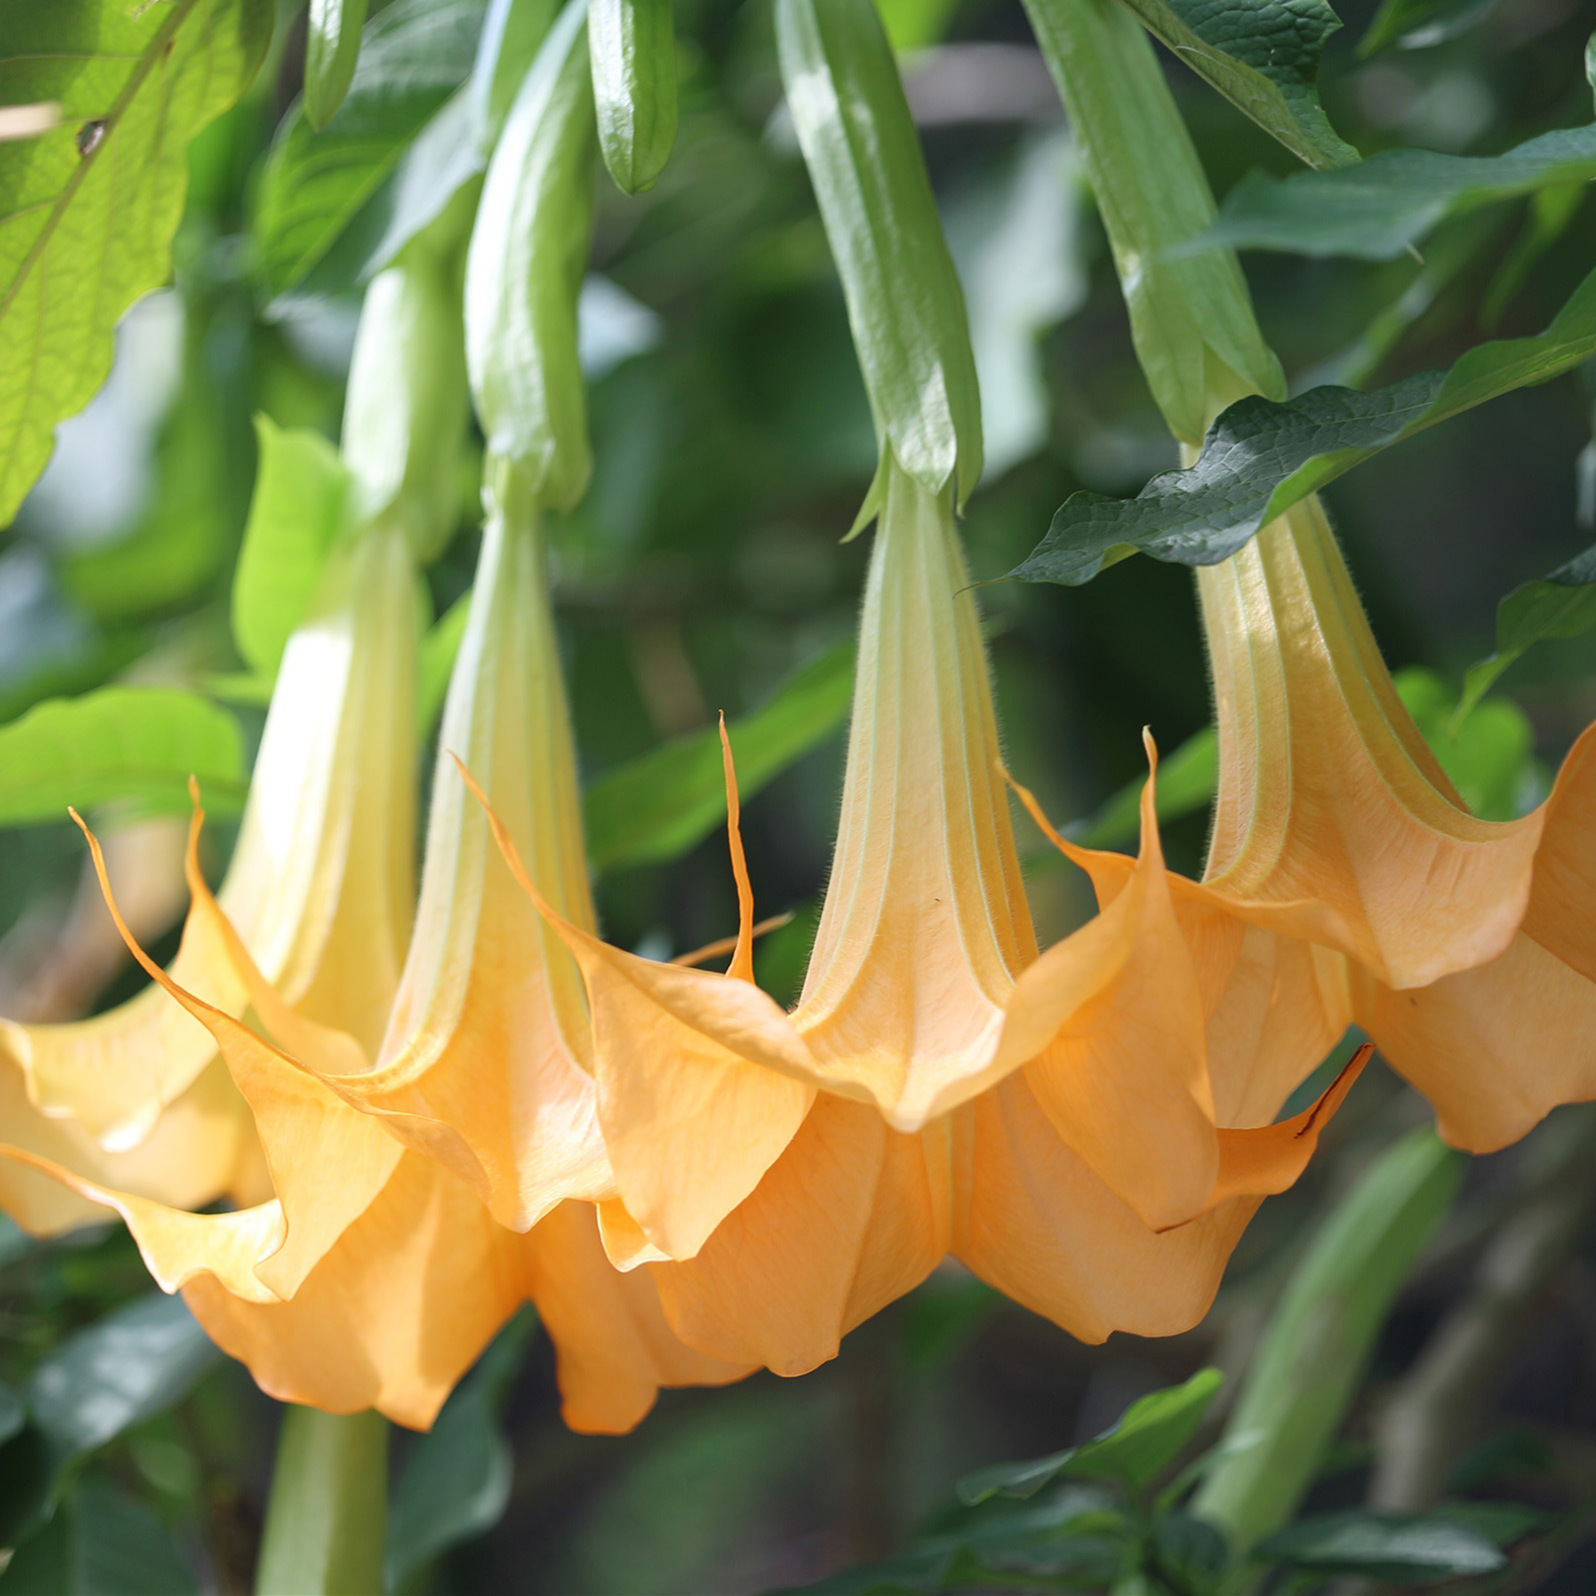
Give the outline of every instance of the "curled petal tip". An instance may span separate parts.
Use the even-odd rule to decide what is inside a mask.
[[[1149,725],[1144,725],[1142,729],[1142,741],[1148,760],[1150,773],[1156,774],[1158,759],[1158,753],[1156,741]]]

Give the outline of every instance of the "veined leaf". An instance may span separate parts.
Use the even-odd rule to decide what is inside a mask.
[[[348,91],[360,53],[360,37],[366,14],[366,0],[309,0],[306,48],[304,107],[312,126],[318,130],[324,128],[342,104]]]
[[[259,459],[254,494],[233,585],[231,622],[239,651],[262,681],[272,680],[288,638],[305,612],[328,552],[342,524],[352,478],[335,448],[321,435],[305,428],[284,432],[264,416],[258,417]]]
[[[609,172],[624,193],[637,194],[652,188],[665,164],[675,139],[677,116],[676,67],[671,0],[589,0],[589,29],[593,82],[600,147]]]
[[[1357,151],[1335,133],[1319,101],[1315,82],[1325,40],[1342,25],[1327,0],[1250,0],[1242,6],[1231,0],[1122,0],[1144,25],[1184,62],[1310,167],[1328,168],[1358,160]]]
[[[589,856],[596,872],[677,858],[700,841],[726,816],[724,780],[719,732],[711,730],[671,742],[599,778],[585,791],[584,814]],[[852,698],[853,645],[842,643],[796,673],[764,707],[727,725],[742,798],[748,799],[778,773],[833,732],[845,719]]]
[[[263,174],[254,224],[262,276],[274,293],[291,289],[317,264],[397,164],[410,142],[471,72],[486,0],[396,0],[367,25],[346,99],[323,132],[315,132],[301,104],[291,110],[277,136]]]
[[[19,825],[62,819],[69,804],[82,809],[115,800],[132,800],[148,807],[180,813],[188,810],[187,781],[190,774],[197,775],[213,808],[241,803],[246,784],[240,734],[231,716],[204,697],[181,689],[138,686],[108,686],[77,698],[48,700],[0,730],[0,825]]]
[[[1471,666],[1465,674],[1463,694],[1458,714],[1466,714],[1509,667],[1539,640],[1577,637],[1596,624],[1596,549],[1591,547],[1547,575],[1520,585],[1507,595],[1498,605],[1496,650],[1491,655]]]
[[[1216,223],[1191,248],[1213,245],[1267,249],[1313,256],[1347,256],[1372,260],[1396,258],[1450,214],[1549,186],[1586,181],[1596,175],[1596,124],[1546,133],[1495,157],[1468,157],[1418,149],[1395,149],[1332,171],[1300,173],[1283,180],[1252,172],[1228,194]]]
[[[8,99],[58,102],[61,124],[33,140],[0,142],[0,526],[8,523],[48,461],[54,426],[87,403],[109,374],[114,324],[133,301],[165,280],[170,268],[170,245],[184,206],[189,140],[237,99],[261,60],[272,24],[272,0],[172,0],[138,7],[121,0],[79,0],[72,4],[0,0],[0,72]]]
[[[946,245],[922,155],[891,48],[871,0],[777,0],[778,50],[787,99],[844,289],[855,344],[883,448],[889,444],[902,467],[934,493],[954,479],[961,504],[980,476],[982,460],[980,401],[962,290]]]
[[[1202,1369],[1181,1385],[1156,1391],[1133,1402],[1118,1421],[1097,1438],[1053,1455],[1023,1463],[997,1465],[977,1471],[959,1482],[958,1493],[962,1501],[972,1506],[999,1494],[1027,1499],[1054,1480],[1064,1476],[1117,1481],[1134,1488],[1146,1485],[1180,1453],[1196,1432],[1224,1381],[1218,1369]]]
[[[1157,475],[1130,501],[1079,491],[1061,507],[1041,545],[1007,576],[1079,586],[1107,565],[1140,551],[1174,564],[1207,565],[1224,560],[1285,509],[1363,461],[1413,434],[1502,394],[1550,380],[1596,353],[1596,272],[1590,273],[1544,333],[1526,338],[1487,342],[1467,352],[1446,372],[1424,372],[1370,392],[1320,387],[1282,404],[1251,396],[1223,412],[1215,422],[1193,467]]]

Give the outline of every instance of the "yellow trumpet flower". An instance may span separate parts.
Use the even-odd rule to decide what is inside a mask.
[[[1346,955],[1350,1011],[1396,1068],[1433,1102],[1444,1139],[1471,1152],[1493,1151],[1519,1138],[1557,1104],[1596,1097],[1596,765],[1590,730],[1575,744],[1546,803],[1518,821],[1489,823],[1471,815],[1441,770],[1394,690],[1319,502],[1309,497],[1225,563],[1198,572],[1218,709],[1220,773],[1211,851],[1202,885],[1179,884],[1179,892],[1261,929],[1290,933]],[[1290,1060],[1275,1061],[1290,1085]]]
[[[298,1013],[376,1044],[393,998],[412,900],[414,812],[413,652],[417,618],[414,569],[402,534],[383,525],[357,536],[333,553],[308,613],[286,645],[234,855],[220,896],[225,912],[275,989]],[[6,1138],[103,1180],[180,1207],[200,1206],[227,1192],[249,1199],[258,1187],[259,1156],[244,1105],[228,1081],[214,1042],[153,985],[114,1010],[84,1021],[46,1026],[0,1022],[0,1095],[6,1103]],[[244,1014],[249,997],[223,942],[204,915],[190,914],[172,970],[173,979],[231,1016]],[[97,1214],[61,1188],[10,1171],[0,1176],[0,1204],[40,1234],[69,1228]]]
[[[791,1354],[766,1346],[758,1359],[784,1369],[812,1363],[847,1325],[914,1283],[959,1235],[969,1180],[950,1182],[951,1148],[973,1146],[957,1115],[1016,1071],[1055,1132],[1054,1158],[1076,1159],[1147,1227],[1173,1227],[1226,1202],[1284,1188],[1300,1170],[1312,1140],[1269,1124],[1291,1085],[1248,1087],[1264,1035],[1289,1005],[1298,1080],[1345,1026],[1334,1014],[1301,1024],[1296,979],[1314,977],[1313,999],[1332,1010],[1345,995],[1321,990],[1311,956],[1302,956],[1284,981],[1244,939],[1181,924],[1148,812],[1142,863],[1117,860],[1130,874],[1103,887],[1104,914],[1038,958],[1010,829],[985,657],[948,503],[890,466],[861,625],[860,668],[836,861],[804,993],[790,1016],[751,982],[752,910],[731,791],[729,831],[743,929],[726,974],[657,963],[614,949],[558,911],[524,869],[502,824],[499,839],[529,894],[566,939],[583,971],[593,1017],[593,1077],[619,1199],[600,1208],[609,1254],[623,1267],[660,1264],[662,1281],[749,1275],[703,1288],[709,1301],[742,1301],[723,1325],[800,1323],[797,1313],[759,1314],[755,1248],[735,1239],[759,1214],[775,1210],[773,1259],[815,1248],[815,1312],[830,1330]],[[890,1268],[825,1262],[822,1239],[872,1211],[876,1181],[928,1193],[913,1223],[884,1219],[863,1245],[888,1249]],[[1241,1050],[1235,1080],[1209,1052],[1208,1033]],[[684,1309],[673,1321],[691,1344],[722,1350]],[[833,1301],[839,1280],[859,1295],[845,1311]],[[668,1314],[687,1288],[663,1285]],[[855,1138],[880,1151],[835,1152]]]

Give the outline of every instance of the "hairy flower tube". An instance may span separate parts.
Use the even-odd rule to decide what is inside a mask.
[[[1273,922],[1348,956],[1351,1011],[1397,1069],[1434,1103],[1442,1136],[1466,1150],[1488,1152],[1519,1138],[1555,1105],[1596,1095],[1596,783],[1590,730],[1575,744],[1546,803],[1520,820],[1492,823],[1470,815],[1398,699],[1319,503],[1309,497],[1225,563],[1199,572],[1199,587],[1216,689],[1221,763],[1214,833],[1203,885],[1238,914]]]
[[[863,613],[854,723],[837,856],[805,992],[790,1016],[752,984],[751,907],[733,797],[730,828],[743,927],[727,974],[656,963],[610,947],[554,908],[497,829],[528,890],[577,955],[593,1010],[593,1073],[618,1196],[600,1207],[606,1244],[618,1264],[653,1271],[668,1319],[686,1342],[723,1358],[797,1374],[834,1354],[841,1334],[922,1279],[950,1249],[986,1278],[1091,1339],[1116,1328],[1185,1328],[1204,1312],[1229,1251],[1262,1195],[1288,1186],[1306,1161],[1331,1102],[1275,1127],[1280,1100],[1211,1080],[1206,1037],[1211,1016],[1228,1039],[1247,1029],[1224,995],[1241,989],[1256,1032],[1270,1025],[1270,1000],[1231,982],[1235,962],[1196,959],[1174,915],[1151,824],[1149,862],[1097,920],[1038,959],[1011,836],[984,650],[947,499],[931,495],[890,465]],[[1220,1123],[1220,1097],[1253,1117]],[[1140,1248],[1147,1263],[1121,1267]]]
[[[402,533],[376,528],[333,556],[307,614],[285,648],[240,832],[220,898],[230,922],[283,1001],[305,1016],[375,1044],[385,1024],[403,955],[412,881],[414,714],[405,691],[417,619],[414,572]],[[0,1089],[6,1096],[6,1139],[104,1181],[182,1207],[200,1206],[229,1191],[248,1200],[259,1188],[259,1157],[244,1104],[230,1085],[213,1041],[153,985],[120,1007],[83,1022],[36,1027],[0,1022]],[[234,1018],[246,1012],[249,996],[223,941],[205,915],[190,913],[172,969],[173,979]],[[19,1222],[40,1233],[66,1228],[94,1215],[68,1191],[9,1169],[0,1174],[0,1200]]]

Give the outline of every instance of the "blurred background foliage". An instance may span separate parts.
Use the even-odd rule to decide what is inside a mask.
[[[719,710],[738,721],[746,841],[761,912],[794,915],[759,947],[760,980],[785,997],[800,983],[835,820],[863,542],[842,543],[876,462],[870,419],[827,246],[780,101],[769,7],[737,0],[678,0],[681,135],[657,188],[630,199],[602,179],[583,331],[597,474],[584,504],[556,526],[556,584],[605,928],[613,941],[663,956],[721,937],[736,925],[709,731]],[[1238,1373],[1305,1238],[1371,1159],[1425,1111],[1391,1076],[1375,1073],[1353,1095],[1300,1187],[1261,1210],[1206,1324],[1180,1339],[1085,1347],[950,1269],[855,1333],[837,1361],[798,1383],[762,1376],[721,1392],[668,1392],[639,1432],[620,1440],[573,1436],[560,1425],[548,1350],[525,1320],[505,1332],[427,1440],[398,1439],[390,1581],[404,1592],[729,1593],[802,1585],[849,1564],[892,1556],[946,1517],[955,1480],[983,1464],[1055,1450],[1101,1431],[1134,1399],[1209,1364]],[[236,653],[228,620],[263,418],[335,436],[364,265],[403,198],[398,156],[467,74],[483,5],[449,0],[449,35],[394,92],[353,93],[341,116],[392,156],[309,202],[283,188],[310,135],[294,106],[303,70],[304,16],[285,2],[268,64],[242,102],[195,140],[171,286],[141,300],[120,327],[111,382],[59,435],[53,460],[0,551],[0,733],[47,699],[120,682],[200,688],[228,705],[226,723],[195,726],[216,810],[238,797],[269,684]],[[1058,104],[1017,0],[884,0],[971,311],[988,437],[988,472],[965,521],[970,563],[979,580],[1015,566],[1076,488],[1130,495],[1175,455],[1134,360],[1120,294]],[[8,1538],[60,1505],[0,1578],[3,1592],[250,1589],[275,1425],[274,1406],[149,1288],[127,1236],[107,1227],[43,1246],[0,1234],[0,1377],[31,1409],[0,1401],[0,1488]],[[1421,722],[1485,813],[1518,813],[1544,792],[1545,768],[1596,715],[1596,633],[1535,649],[1453,740],[1446,730],[1466,666],[1489,653],[1502,594],[1573,556],[1596,532],[1596,387],[1586,371],[1471,412],[1348,475],[1327,496],[1382,644]],[[1132,559],[1081,590],[999,583],[982,590],[1010,765],[1056,817],[1080,817],[1096,842],[1129,845],[1144,723],[1170,752],[1204,730],[1210,706],[1188,573]],[[1373,263],[1248,255],[1263,322],[1293,381],[1380,382],[1450,362],[1472,342],[1542,329],[1596,257],[1596,206],[1575,186],[1476,210],[1444,223],[1415,258]],[[1584,0],[1341,1],[1321,80],[1331,120],[1366,155],[1398,144],[1484,154],[1590,118]],[[1542,1510],[1545,1525],[1489,1589],[1578,1593],[1596,1586],[1596,1252],[1584,1217],[1588,1178],[1461,1413],[1454,1487]],[[1448,1330],[1491,1286],[1481,1276],[1533,1194],[1557,1121],[1516,1150],[1472,1163],[1461,1198],[1399,1300],[1314,1506],[1355,1505],[1378,1470],[1381,1429]],[[138,988],[85,881],[82,843],[1,776],[0,1012],[35,1019],[90,1012]],[[148,866],[134,909],[158,957],[174,950],[182,887],[159,794],[109,807],[100,823]],[[1293,157],[1167,57],[1172,83],[1220,196],[1250,170],[1289,173]],[[475,557],[477,461],[461,472],[458,536],[430,575],[440,661]],[[1088,913],[1087,890],[1022,826],[1040,935],[1051,941]],[[1184,869],[1200,865],[1209,764],[1199,741],[1170,791],[1169,854]],[[371,24],[396,30],[428,0],[394,0]]]

